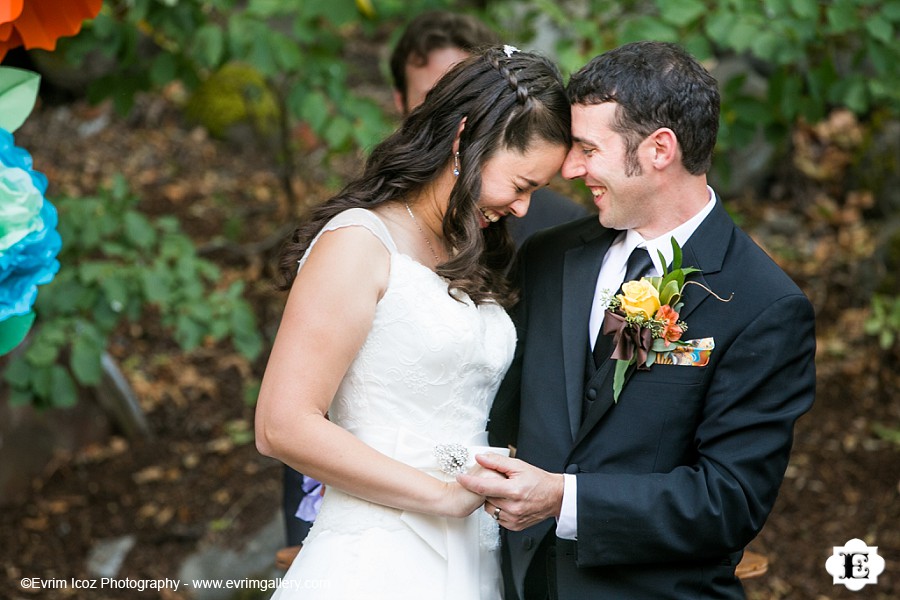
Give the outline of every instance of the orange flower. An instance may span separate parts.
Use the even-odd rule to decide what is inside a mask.
[[[683,329],[678,323],[679,313],[674,310],[671,306],[667,304],[660,307],[655,316],[655,319],[664,323],[661,338],[665,341],[666,347],[671,342],[679,340],[683,333]]]
[[[79,32],[84,20],[94,18],[101,8],[102,0],[5,0],[0,3],[0,61],[9,50],[22,45],[27,49],[39,48],[51,51],[55,49],[57,40],[61,37],[72,36]]]

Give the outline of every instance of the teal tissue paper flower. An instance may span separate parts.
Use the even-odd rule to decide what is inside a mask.
[[[48,182],[44,175],[32,169],[32,159],[27,151],[14,145],[12,134],[0,127],[0,321],[30,313],[38,292],[37,286],[49,283],[60,268],[56,258],[61,247],[61,239],[56,229],[58,220],[56,209],[44,196]]]
[[[0,252],[4,252],[29,234],[44,229],[44,224],[41,215],[41,210],[44,203],[44,198],[40,191],[36,188],[27,172],[19,168],[11,168],[4,166],[0,166],[0,223]]]

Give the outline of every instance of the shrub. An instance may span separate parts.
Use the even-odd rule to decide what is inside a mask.
[[[219,267],[197,256],[196,248],[173,217],[151,219],[134,209],[138,199],[129,193],[123,178],[118,178],[112,188],[93,198],[65,198],[58,201],[60,234],[65,242],[59,258],[63,266],[53,282],[47,285],[34,307],[39,320],[22,352],[12,358],[3,375],[11,390],[11,404],[32,403],[40,407],[69,406],[77,402],[77,385],[93,386],[101,382],[101,356],[108,346],[110,335],[124,322],[136,322],[143,317],[155,317],[186,352],[208,341],[230,340],[241,354],[252,360],[261,352],[262,342],[251,306],[242,298],[242,282],[221,286]]]

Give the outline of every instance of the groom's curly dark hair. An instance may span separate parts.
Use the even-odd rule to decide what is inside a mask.
[[[626,149],[626,174],[636,174],[641,171],[635,155],[639,143],[661,126],[673,130],[682,149],[682,164],[692,175],[709,172],[719,124],[720,97],[715,78],[694,58],[677,44],[660,42],[642,41],[624,45],[597,56],[570,78],[567,90],[571,103],[589,105],[611,102],[618,103],[614,130],[625,137]]]
[[[514,245],[502,221],[480,229],[477,204],[480,197],[483,166],[500,148],[524,153],[537,140],[568,147],[571,143],[571,120],[569,104],[558,68],[545,57],[530,53],[491,48],[456,65],[429,91],[424,102],[409,114],[398,130],[373,149],[361,176],[347,185],[341,192],[313,210],[309,220],[295,231],[283,254],[281,263],[282,289],[288,289],[297,273],[297,262],[328,220],[350,208],[371,208],[390,202],[400,202],[413,196],[436,178],[453,160],[452,146],[461,122],[466,119],[459,143],[460,174],[450,196],[448,209],[443,219],[443,235],[452,256],[435,270],[450,282],[450,288],[465,292],[476,303],[492,301],[505,306],[511,306],[518,297],[505,276],[514,254]]]

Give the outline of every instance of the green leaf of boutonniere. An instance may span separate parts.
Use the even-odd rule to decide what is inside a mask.
[[[624,385],[627,371],[631,363],[630,361],[622,360],[616,360],[613,382],[613,395],[614,403],[617,403],[620,394]]]

